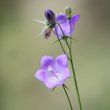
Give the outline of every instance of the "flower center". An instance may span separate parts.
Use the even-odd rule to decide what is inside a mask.
[[[52,67],[50,65],[48,68],[48,71],[53,71]]]
[[[47,70],[48,72],[49,77],[50,76],[56,76],[54,77],[58,78],[57,74],[59,73],[54,70],[56,69],[54,69],[50,66],[49,65]]]

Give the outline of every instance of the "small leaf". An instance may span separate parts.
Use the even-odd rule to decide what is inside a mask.
[[[70,90],[64,83],[63,85],[66,89]]]

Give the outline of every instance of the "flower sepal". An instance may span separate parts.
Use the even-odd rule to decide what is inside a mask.
[[[67,36],[63,36],[60,40],[73,39],[71,37]]]

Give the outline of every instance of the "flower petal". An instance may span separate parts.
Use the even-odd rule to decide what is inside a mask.
[[[55,30],[53,30],[54,35],[57,36],[58,33],[58,36],[60,38],[65,35],[65,36],[69,36],[70,35],[70,26],[69,26],[69,21],[67,17],[66,14],[61,14],[59,15],[56,18],[57,21],[60,24],[60,27],[59,26],[57,23],[55,27],[56,28],[57,33],[55,32]],[[60,28],[60,27],[62,27]],[[62,30],[61,29],[62,28]],[[63,31],[63,32],[62,32]],[[63,33],[64,33],[64,34]]]
[[[46,78],[46,76],[45,72],[41,69],[39,69],[35,74],[35,78],[39,79],[40,81],[45,82]]]
[[[61,23],[68,19],[66,15],[67,14],[60,14],[56,17],[56,21],[59,23]]]
[[[43,56],[41,59],[41,66],[43,69],[47,69],[49,66],[54,64],[54,60],[53,57],[49,56]]]
[[[70,70],[67,68],[65,68],[63,69],[64,73],[64,77],[63,77],[65,81],[69,76],[70,78]]]
[[[49,88],[55,88],[53,87],[59,86],[63,84],[64,84],[64,80],[60,81],[54,76],[50,78],[45,82],[45,85]]]
[[[63,69],[59,69],[61,70],[55,73],[51,76],[50,76],[46,79],[45,84],[48,88],[51,88],[62,85],[63,83],[64,85],[64,81],[70,76],[70,72],[68,68],[61,68]]]
[[[64,54],[59,55],[56,59],[56,61],[57,61],[59,65],[66,67],[67,65],[67,56]]]
[[[78,15],[77,13],[76,15],[72,16],[71,21],[72,24],[76,24],[80,17],[79,13]]]
[[[77,15],[72,16],[70,23],[71,21],[71,35],[74,31],[74,27],[78,20],[79,20],[80,16],[81,15],[75,14]]]

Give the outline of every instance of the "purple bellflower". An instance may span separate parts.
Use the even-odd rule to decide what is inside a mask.
[[[68,63],[67,56],[64,54],[59,55],[58,57],[54,58],[50,56],[43,56],[41,59],[41,69],[38,70],[35,74],[35,78],[36,78],[42,82],[49,88],[53,88],[57,86],[63,85],[65,80],[70,76],[70,72],[68,68],[68,64],[66,63]]]
[[[57,23],[55,27],[57,32],[57,34],[56,34],[55,30],[53,30],[54,35],[57,36],[58,33],[58,35],[59,39],[60,38],[64,37],[64,35],[68,37],[69,37],[73,34],[75,25],[79,19],[80,15],[77,14],[72,16],[69,20],[68,16],[65,14],[61,14],[57,16],[56,19],[56,21],[60,24],[58,25]],[[60,25],[60,27],[58,26]],[[62,27],[62,31],[61,29]]]

